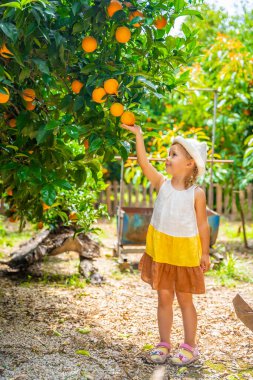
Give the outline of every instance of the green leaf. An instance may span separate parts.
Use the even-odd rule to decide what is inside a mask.
[[[63,335],[61,333],[56,330],[53,330],[53,334],[56,336],[62,337],[61,336]]]
[[[16,151],[20,150],[19,149],[17,146],[9,145],[7,145],[6,148],[11,148],[15,150]]]
[[[90,153],[94,151],[98,150],[103,143],[103,142],[102,138],[98,137],[99,138],[94,139],[89,146],[89,151]]]
[[[31,72],[29,68],[28,67],[24,67],[21,72],[19,76],[19,81],[21,82],[25,81],[23,80],[29,77]]]
[[[72,185],[66,180],[62,179],[57,179],[59,180],[56,180],[52,183],[55,183],[53,184],[61,188],[68,190],[72,189]]]
[[[51,206],[54,202],[57,194],[55,188],[52,184],[47,184],[49,185],[44,186],[40,192],[42,196],[42,200],[48,205]]]
[[[79,354],[87,356],[91,356],[89,352],[90,351],[84,350],[78,350],[74,352],[77,354]]]
[[[79,136],[79,128],[76,126],[68,126],[64,128],[66,129],[65,130],[68,136],[74,139],[77,139]]]
[[[6,36],[10,38],[13,42],[15,42],[17,41],[18,33],[16,26],[14,24],[6,22],[1,22],[0,24],[0,28]]]
[[[50,131],[46,130],[45,126],[41,126],[38,131],[37,134],[36,139],[38,144],[42,143],[46,138],[49,134],[49,132]]]
[[[59,121],[55,120],[53,120],[49,121],[45,126],[46,131],[47,130],[51,130],[56,128],[59,124]]]
[[[82,334],[87,334],[91,332],[91,329],[89,328],[77,328],[76,331],[81,333]]]
[[[50,71],[45,61],[42,60],[38,58],[32,58],[33,62],[37,65],[38,69],[43,73],[48,74],[46,75],[50,75]]]
[[[74,112],[76,112],[82,108],[83,106],[84,108],[84,100],[83,96],[77,96],[74,102]]]
[[[195,10],[188,9],[183,11],[180,14],[180,16],[187,15],[193,16],[193,15],[201,19],[203,19],[203,18],[200,12]]]
[[[177,13],[179,13],[181,9],[183,9],[185,5],[185,1],[183,0],[176,0],[174,1],[175,11]]]
[[[20,9],[22,9],[20,3],[18,2],[10,2],[8,3],[7,3],[0,5],[0,7],[10,7]]]

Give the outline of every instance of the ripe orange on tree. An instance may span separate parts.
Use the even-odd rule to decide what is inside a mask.
[[[41,221],[37,223],[37,227],[38,229],[42,229],[44,225],[42,221]]]
[[[111,1],[108,7],[107,6],[107,10],[109,17],[111,17],[118,11],[123,9],[122,4],[118,1]]]
[[[144,18],[144,14],[141,12],[137,10],[133,12],[129,15],[129,19],[130,21],[132,20],[136,17],[139,17]],[[134,27],[139,27],[141,26],[140,22],[133,24]]]
[[[158,29],[163,29],[167,24],[167,19],[163,16],[161,16],[157,18],[154,22],[155,27]]]
[[[32,102],[27,102],[26,105],[26,110],[27,110],[31,111],[35,109],[36,105]]]
[[[16,126],[16,120],[17,119],[13,118],[9,120],[9,125],[11,128],[15,128]]]
[[[129,41],[131,37],[131,32],[129,28],[125,26],[121,26],[117,28],[116,31],[115,37],[117,41],[121,43],[125,43]]]
[[[13,54],[7,47],[6,44],[3,44],[1,48],[0,49],[0,55],[5,58],[11,58],[9,57],[14,55]]]
[[[97,103],[102,103],[106,101],[106,98],[103,97],[106,95],[106,92],[104,88],[102,87],[97,87],[99,88],[95,88],[92,93],[92,100],[96,102]]]
[[[107,80],[104,83],[104,88],[106,92],[106,93],[111,94],[117,94],[117,92],[119,85],[118,81],[115,79],[112,78]]]
[[[116,102],[112,104],[110,108],[110,113],[114,116],[118,117],[122,115],[124,111],[124,106],[120,103],[119,103]]]
[[[18,219],[12,216],[8,218],[10,219],[9,220],[11,223],[15,223],[17,220]]]
[[[36,94],[34,90],[30,88],[26,88],[28,89],[23,90],[22,95],[23,99],[28,102],[31,102],[35,100],[36,96]]]
[[[95,51],[97,47],[97,42],[95,38],[91,36],[86,36],[88,37],[84,37],[82,41],[82,47],[85,52],[89,53]]]
[[[86,150],[89,148],[89,141],[88,140],[84,140],[84,143],[83,143]]]
[[[76,212],[71,212],[69,215],[69,220],[73,221],[74,222],[78,220],[78,218]]]
[[[122,115],[120,121],[124,124],[129,125],[131,126],[135,124],[135,115],[130,111],[125,111]]]
[[[12,196],[13,194],[13,192],[11,188],[8,188],[7,190],[7,194],[8,196]]]
[[[72,90],[74,93],[79,94],[80,91],[84,85],[83,83],[77,80],[74,80],[71,85]]]
[[[43,211],[45,211],[51,208],[50,207],[49,205],[48,205],[44,202],[42,202]]]
[[[9,91],[6,87],[2,88],[6,91],[4,92],[8,92],[4,94],[5,93],[0,93],[0,103],[7,103],[10,97],[10,95]]]

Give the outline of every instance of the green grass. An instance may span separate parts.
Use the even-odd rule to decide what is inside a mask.
[[[228,287],[234,287],[240,282],[253,283],[253,270],[250,270],[247,260],[243,260],[235,256],[235,254],[231,252],[227,252],[224,260],[220,264],[210,271],[205,274],[215,278],[217,283],[223,286]]]
[[[26,277],[20,284],[20,286],[25,287],[29,287],[33,285],[35,283],[37,283],[45,285],[50,285],[58,287],[69,288],[78,288],[82,289],[85,288],[90,281],[88,279],[84,279],[80,274],[74,274],[70,276],[66,276],[57,274],[54,274],[44,273],[42,277],[39,278],[28,275]]]
[[[219,232],[218,237],[219,239],[219,235],[224,235],[228,240],[231,239],[237,239],[235,240],[243,241],[243,231],[241,223],[241,221],[233,221],[231,222],[226,219],[222,216],[220,220]],[[253,239],[253,223],[247,222],[245,226],[247,239]],[[241,225],[240,231],[238,234],[238,230]]]

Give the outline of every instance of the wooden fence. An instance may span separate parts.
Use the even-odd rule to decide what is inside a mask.
[[[241,219],[236,207],[235,196],[235,191],[228,192],[225,186],[222,186],[218,184],[214,184],[213,195],[213,204],[209,203],[210,196],[208,187],[201,186],[206,193],[207,203],[208,207],[222,215],[226,216],[230,221]],[[153,207],[155,199],[157,195],[151,184],[148,186],[127,184],[124,181],[123,186],[123,206],[142,207]],[[109,215],[115,215],[117,207],[119,203],[119,197],[120,193],[119,182],[115,181],[112,182],[108,181],[108,185],[106,189],[100,193],[99,202],[107,204]],[[245,215],[245,221],[253,221],[253,185],[249,184],[245,190],[240,190],[239,196]]]

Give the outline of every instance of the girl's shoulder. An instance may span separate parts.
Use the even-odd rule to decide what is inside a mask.
[[[197,184],[195,188],[194,186],[194,196],[195,202],[194,202],[196,206],[196,203],[206,203],[206,195],[204,190],[198,185]]]
[[[157,187],[157,192],[158,194],[161,188],[168,180],[168,178],[163,175],[162,175],[161,179]]]

